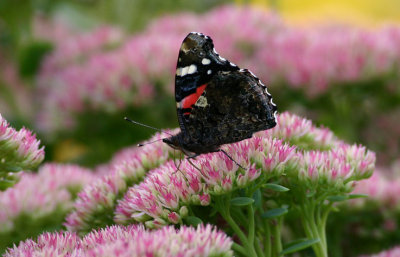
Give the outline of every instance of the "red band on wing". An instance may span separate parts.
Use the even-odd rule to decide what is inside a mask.
[[[208,84],[204,84],[198,87],[197,86],[196,92],[186,97],[182,100],[182,108],[191,108],[196,102],[200,96],[201,96],[207,85]]]

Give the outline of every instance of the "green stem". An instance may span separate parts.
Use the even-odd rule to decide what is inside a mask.
[[[244,256],[248,255],[247,254],[247,252],[244,247],[236,243],[233,243],[232,245],[232,249],[237,252],[241,253]]]
[[[320,234],[324,244],[327,250],[326,230],[326,224],[328,216],[332,208],[333,204],[334,203],[329,203],[325,208],[321,215]]]
[[[273,247],[272,245],[273,251],[272,250],[273,256],[278,256],[281,251],[282,251],[281,232],[281,227],[282,221],[281,223],[281,218],[277,218],[276,220],[273,220],[274,224],[273,223],[272,233]]]
[[[315,203],[306,200],[301,208],[300,208],[303,226],[306,234],[309,239],[313,238],[314,239],[319,239],[320,241],[312,246],[316,256],[319,257],[327,257],[327,250],[325,230],[323,219],[320,208],[316,208]],[[318,203],[321,204],[323,203]]]
[[[249,227],[248,238],[249,244],[254,245],[255,231],[255,222],[254,213],[254,209],[252,204],[251,203],[248,207],[248,211]]]
[[[230,214],[230,208],[229,203],[230,203],[229,199],[226,201],[227,203],[226,207],[223,200],[220,198],[216,200],[216,201],[218,208],[219,211],[221,215],[230,226],[239,238],[243,246],[246,250],[246,256],[257,257],[257,256],[256,252],[254,248],[254,244],[250,244],[246,236],[237,224],[232,218]]]
[[[271,230],[269,224],[268,225],[269,221],[265,219],[264,220],[263,224],[264,226],[265,231],[264,244],[264,253],[266,257],[271,257],[271,248],[272,250],[271,241]]]
[[[255,243],[255,251],[256,249],[257,256],[261,257],[265,257],[264,253],[263,253],[261,248],[260,245],[261,242],[260,241],[258,238],[256,238]]]

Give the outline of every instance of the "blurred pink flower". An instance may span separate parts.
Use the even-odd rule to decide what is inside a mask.
[[[147,29],[125,41],[121,46],[111,51],[102,51],[100,46],[115,42],[121,42],[122,34],[109,30],[100,30],[87,35],[71,39],[60,45],[52,55],[46,60],[38,80],[39,93],[45,99],[39,113],[38,126],[48,131],[63,128],[63,124],[74,125],[73,114],[88,109],[113,111],[130,106],[137,106],[151,100],[157,92],[156,85],[164,93],[173,94],[173,84],[177,55],[181,41],[189,31],[200,31],[209,35],[214,39],[216,49],[222,49],[221,54],[241,66],[249,68],[271,87],[286,85],[291,88],[300,89],[309,97],[317,96],[325,93],[333,87],[380,77],[398,69],[400,31],[399,27],[386,27],[373,31],[343,26],[317,27],[308,29],[291,27],[285,24],[275,15],[252,7],[224,6],[201,15],[186,13],[161,18],[149,25]],[[65,62],[65,56],[76,56],[77,51],[84,52],[85,58],[73,58],[66,66],[58,65]],[[58,119],[60,113],[68,117],[63,120]],[[94,52],[90,49],[101,49]]]
[[[25,173],[21,176],[20,180],[17,184],[3,192],[0,192],[0,232],[6,232],[12,230],[14,225],[14,219],[17,219],[22,214],[31,216],[33,218],[38,218],[50,215],[54,212],[68,212],[72,207],[73,195],[85,185],[93,180],[94,176],[90,170],[74,165],[47,164],[39,168],[38,174]]]
[[[29,239],[10,249],[5,253],[5,257],[51,256],[156,256],[163,256],[168,257],[179,256],[186,257],[227,256],[234,256],[231,249],[232,240],[223,233],[218,231],[210,225],[195,227],[182,227],[178,230],[173,227],[165,227],[159,230],[153,231],[146,231],[143,226],[131,226],[127,227],[119,226],[112,226],[107,228],[92,232],[81,239],[75,234],[70,232],[60,233],[47,233],[43,234],[35,241]]]
[[[400,169],[400,165],[396,163],[390,168],[384,168],[380,167],[375,171],[371,177],[363,181],[357,182],[353,193],[358,194],[365,194],[369,196],[365,198],[356,199],[352,200],[348,203],[350,207],[359,209],[364,207],[369,204],[380,207],[380,210],[384,212],[399,212],[400,196],[400,179],[398,176]]]

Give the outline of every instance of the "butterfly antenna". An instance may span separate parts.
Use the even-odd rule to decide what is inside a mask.
[[[219,151],[226,155],[226,156],[238,166],[243,169],[246,169],[243,167],[232,158],[225,150],[221,149],[219,149]]]
[[[142,143],[140,143],[136,146],[141,147],[142,147],[148,144],[150,144],[163,140],[162,138],[160,139],[158,139],[153,141]]]
[[[127,117],[124,117],[125,120],[137,125],[138,125],[152,129],[158,131],[162,133],[169,134],[167,135],[173,136],[173,135],[158,128],[153,127],[139,122],[133,120]]]

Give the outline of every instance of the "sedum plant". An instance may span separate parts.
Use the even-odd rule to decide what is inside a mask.
[[[329,213],[336,208],[334,203],[358,197],[350,193],[358,181],[370,177],[374,171],[375,154],[362,146],[348,144],[336,138],[328,129],[314,127],[310,121],[289,113],[284,113],[277,116],[278,123],[275,128],[257,133],[250,139],[223,146],[225,151],[244,168],[240,167],[223,153],[213,153],[201,155],[194,160],[175,160],[171,150],[160,142],[144,146],[141,150],[130,150],[133,154],[120,154],[121,158],[126,158],[122,163],[137,160],[137,166],[131,166],[130,172],[125,172],[117,165],[96,182],[87,186],[78,196],[74,210],[67,218],[66,227],[70,230],[83,234],[89,232],[91,228],[104,227],[113,223],[129,225],[139,223],[150,229],[159,229],[169,225],[197,225],[201,223],[212,223],[236,239],[231,246],[238,256],[276,256],[298,251],[311,246],[316,256],[328,256],[327,238],[325,228]],[[288,237],[281,234],[286,226],[293,236],[303,238],[288,243]],[[289,216],[302,226],[302,232],[294,225]],[[153,139],[161,139],[160,134]],[[106,222],[102,219],[106,213]]]
[[[40,140],[37,140],[35,135],[30,131],[24,128],[18,131],[12,127],[10,125],[0,114],[0,190],[4,190],[15,183],[17,178],[14,173],[24,170],[34,169],[44,160],[44,147],[40,147]]]
[[[206,226],[201,226],[196,229],[191,227],[182,227],[177,230],[170,226],[165,227],[157,231],[148,231],[142,226],[113,226],[100,230],[92,232],[81,239],[74,233],[67,232],[63,233],[46,233],[38,237],[36,241],[30,240],[23,242],[17,247],[8,250],[4,257],[19,256],[88,256],[86,257],[111,256],[125,257],[132,256],[160,256],[171,257],[175,256],[190,257],[225,257],[234,256],[231,249],[232,240],[223,233],[208,225]]]

